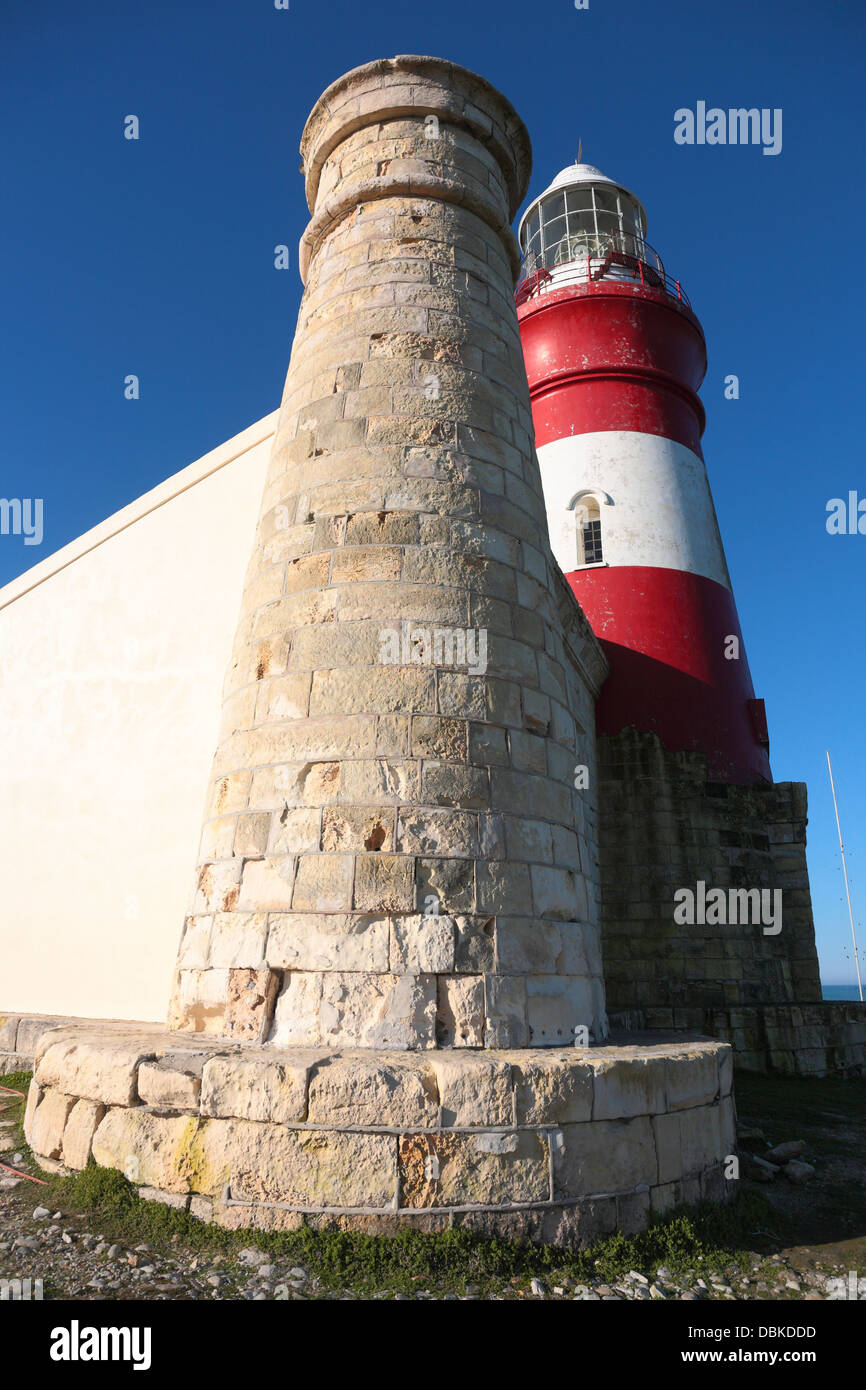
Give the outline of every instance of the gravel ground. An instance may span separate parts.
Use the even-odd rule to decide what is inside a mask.
[[[18,1189],[0,1190],[0,1278],[42,1279],[45,1299],[146,1300],[391,1299],[435,1299],[479,1301],[482,1294],[470,1284],[462,1295],[430,1286],[411,1294],[382,1291],[371,1294],[325,1287],[304,1268],[251,1247],[231,1257],[184,1250],[180,1237],[173,1236],[169,1251],[156,1251],[146,1242],[131,1249],[110,1241],[80,1213],[67,1214],[32,1205]],[[824,1299],[827,1276],[847,1274],[844,1269],[798,1272],[779,1255],[767,1259],[755,1253],[748,1275],[739,1269],[703,1276],[698,1268],[678,1277],[662,1266],[652,1279],[633,1271],[614,1283],[521,1278],[482,1295],[487,1301],[521,1298],[619,1301],[624,1300],[699,1300]]]

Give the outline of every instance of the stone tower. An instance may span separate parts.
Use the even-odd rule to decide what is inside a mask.
[[[651,1210],[726,1192],[721,1161],[734,1145],[728,1045],[698,1040],[608,1043],[600,945],[593,704],[607,669],[602,652],[550,553],[513,292],[520,259],[510,223],[527,188],[531,147],[513,107],[481,77],[440,59],[403,56],[358,67],[327,89],[309,117],[301,147],[312,219],[301,241],[303,301],[224,693],[222,730],[209,787],[193,908],[184,930],[166,1034],[128,1028],[56,1030],[43,1038],[25,1123],[32,1148],[46,1159],[120,1167],[147,1191],[226,1224],[289,1227],[328,1220],[388,1231],[406,1220],[431,1230],[460,1221],[513,1234],[584,1243],[606,1231],[641,1227]]]
[[[550,549],[513,293],[518,254],[510,223],[526,190],[530,166],[529,137],[512,107],[484,81],[439,60],[403,58],[359,68],[326,90],[309,118],[301,144],[311,222],[300,243],[304,294],[225,693],[222,734],[209,791],[194,910],[186,925],[170,1026],[273,1044],[417,1048],[545,1045],[605,1036],[592,809],[585,790],[575,790],[575,767],[592,761],[593,705],[605,668],[595,641],[574,605],[564,627]]]

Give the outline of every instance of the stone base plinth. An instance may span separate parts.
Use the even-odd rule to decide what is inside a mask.
[[[24,1127],[33,1152],[50,1166],[84,1167],[89,1159],[124,1172],[143,1192],[225,1226],[291,1229],[306,1223],[388,1232],[406,1224],[430,1231],[461,1223],[489,1232],[566,1244],[587,1244],[616,1229],[639,1231],[654,1211],[728,1195],[723,1160],[736,1149],[731,1047],[701,1038],[624,1035],[607,1045],[587,1048],[492,1051],[432,1050],[426,1053],[267,1049],[132,1028],[124,1032],[61,1028],[41,1037]]]

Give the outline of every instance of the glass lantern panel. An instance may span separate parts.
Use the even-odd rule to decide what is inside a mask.
[[[619,230],[619,218],[615,213],[599,211],[597,217],[598,230],[600,235],[616,235]]]
[[[567,209],[569,214],[591,211],[592,207],[592,191],[589,187],[569,189],[566,194]]]
[[[597,211],[618,214],[618,199],[616,190],[596,187],[594,191],[595,195],[595,204]]]
[[[640,236],[642,231],[640,215],[637,206],[630,200],[623,198],[623,216],[624,230],[633,235]]]
[[[537,210],[530,215],[525,224],[523,232],[524,240],[524,244],[527,250],[533,239],[537,237],[539,229],[539,214]]]
[[[542,218],[545,223],[565,214],[565,201],[564,194],[556,194],[544,202],[542,206]]]
[[[587,234],[595,232],[595,215],[591,206],[580,210],[568,209],[568,226],[570,235],[582,233]]]
[[[549,261],[556,253],[562,243],[566,241],[566,217],[562,216],[544,224],[544,246],[545,258]]]
[[[541,263],[541,235],[539,230],[534,235],[527,243],[524,253],[524,273],[528,275],[538,269]]]

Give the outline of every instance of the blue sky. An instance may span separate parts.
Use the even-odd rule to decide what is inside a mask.
[[[824,982],[848,982],[854,974],[824,750],[833,754],[857,918],[866,924],[866,722],[860,717],[864,671],[863,583],[866,536],[828,536],[826,501],[866,487],[859,408],[862,391],[863,270],[857,229],[865,219],[860,161],[865,10],[850,0],[734,0],[711,6],[688,0],[593,0],[579,12],[572,1],[380,0],[374,5],[292,0],[286,12],[267,0],[81,0],[5,1],[0,19],[0,114],[9,138],[2,156],[7,209],[2,233],[4,438],[0,496],[44,498],[44,540],[39,548],[0,536],[0,585],[275,407],[286,370],[301,288],[296,269],[274,270],[274,245],[295,247],[307,217],[297,151],[303,122],[322,88],[351,66],[394,53],[433,53],[473,67],[506,92],[528,125],[534,147],[533,197],[578,152],[639,194],[648,210],[650,239],[691,297],[708,339],[706,456],[756,688],[767,703],[775,778],[808,781],[810,794],[809,859]],[[702,100],[709,106],[783,108],[783,151],[764,157],[759,147],[679,146],[674,141],[674,111]],[[725,401],[722,383],[729,372],[740,377],[740,400]],[[141,378],[141,400],[124,400],[126,374]],[[139,116],[141,139],[123,139],[123,118]]]

